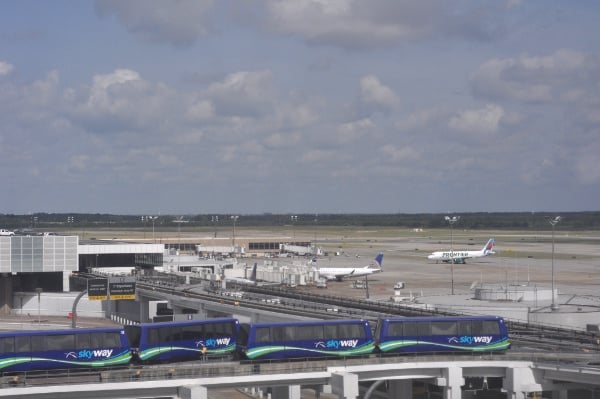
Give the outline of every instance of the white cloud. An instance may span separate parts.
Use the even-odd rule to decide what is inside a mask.
[[[448,111],[441,108],[434,108],[430,109],[419,110],[404,116],[395,123],[396,128],[402,131],[420,130],[430,126],[438,122],[448,115]]]
[[[361,100],[367,104],[383,110],[392,110],[399,106],[399,99],[391,89],[380,82],[378,78],[372,75],[370,75],[362,78],[360,82],[361,94]]]
[[[394,163],[398,163],[413,162],[418,160],[421,156],[421,150],[409,146],[403,147],[399,147],[395,145],[391,144],[387,144],[382,147],[381,150],[384,154],[384,160],[388,162]]]
[[[113,100],[110,90],[113,86],[114,88],[127,82],[141,82],[141,77],[137,72],[125,69],[116,69],[112,74],[99,75],[93,76],[93,81],[88,100],[88,106],[95,108],[102,107],[110,107]]]
[[[496,132],[500,122],[504,114],[503,108],[497,105],[489,104],[482,109],[462,111],[458,116],[452,117],[449,122],[449,127],[456,130],[468,133],[483,134],[488,134]]]
[[[188,46],[192,44],[200,37],[204,35],[211,29],[208,14],[213,5],[213,0],[130,0],[126,1],[116,0],[96,0],[96,10],[99,15],[104,16],[114,14],[117,18],[126,28],[131,33],[146,41],[160,43],[164,42],[179,46]]]
[[[272,77],[270,71],[241,71],[227,75],[223,81],[212,83],[206,91],[206,95],[215,107],[216,113],[223,116],[239,116],[243,117],[256,116],[271,110],[273,103],[274,93],[272,85]]]
[[[339,143],[348,143],[369,135],[373,130],[375,126],[372,120],[368,118],[342,124],[336,129],[336,133]]]
[[[65,96],[67,112],[87,129],[94,131],[109,131],[116,132],[130,130],[140,131],[148,130],[155,131],[161,128],[167,128],[172,116],[179,112],[181,101],[172,89],[163,84],[146,81],[135,71],[127,69],[117,69],[113,73],[94,76],[92,85],[89,89],[65,90]]]
[[[189,120],[198,122],[201,121],[208,120],[215,116],[215,109],[213,104],[207,100],[201,99],[191,103],[188,107],[186,116]]]
[[[11,64],[3,61],[0,61],[0,76],[7,75],[8,75],[13,72],[14,68],[15,67]]]
[[[435,1],[425,0],[410,4],[393,1],[362,2],[353,0],[303,0],[289,1],[267,0],[267,6],[272,24],[277,30],[302,35],[310,41],[339,45],[343,47],[355,48],[379,43],[388,44],[398,40],[410,39],[427,35],[432,29],[433,22],[436,18]]]
[[[526,102],[568,102],[579,99],[590,94],[590,82],[595,82],[600,72],[600,63],[594,58],[577,51],[563,49],[544,56],[533,56],[525,55],[515,58],[493,59],[482,64],[473,75],[471,79],[471,84],[476,94],[487,97]]]
[[[377,46],[396,45],[400,42],[414,41],[435,36],[444,37],[451,36],[479,40],[488,40],[501,32],[502,19],[498,17],[516,7],[506,7],[499,3],[488,5],[484,8],[477,5],[461,7],[449,7],[447,2],[440,0],[422,0],[414,1],[380,0],[363,1],[357,0],[297,0],[291,1],[265,0],[271,25],[276,30],[301,36],[311,43],[332,45],[353,49],[362,49]]]

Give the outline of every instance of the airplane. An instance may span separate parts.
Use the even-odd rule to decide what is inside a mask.
[[[343,278],[349,278],[360,277],[371,274],[381,272],[382,268],[383,253],[379,253],[373,261],[369,265],[362,267],[355,268],[351,267],[347,268],[318,268],[317,270],[320,276],[328,280],[333,280],[342,281]]]
[[[460,250],[448,251],[444,251],[434,252],[427,257],[431,260],[436,260],[436,264],[440,261],[447,263],[453,262],[454,263],[459,263],[465,264],[467,259],[487,256],[495,253],[493,250],[494,242],[494,238],[490,238],[486,244],[481,250],[477,251]]]

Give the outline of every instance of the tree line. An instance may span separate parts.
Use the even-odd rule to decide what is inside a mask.
[[[231,226],[235,223],[240,227],[285,226],[293,225],[298,227],[319,226],[370,226],[432,229],[449,227],[444,216],[461,216],[456,228],[467,229],[552,230],[548,219],[560,215],[562,219],[559,226],[563,230],[600,230],[600,212],[594,211],[583,212],[480,212],[453,214],[431,213],[407,214],[279,214],[202,214],[149,216],[90,213],[37,213],[24,215],[8,214],[0,214],[0,228],[15,230],[35,230],[48,231],[75,228],[151,228],[153,223],[158,228],[171,228],[208,227]],[[231,216],[238,216],[237,220]]]

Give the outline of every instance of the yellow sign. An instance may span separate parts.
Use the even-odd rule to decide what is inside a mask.
[[[133,300],[137,297],[136,296],[135,294],[121,295],[117,295],[111,294],[110,299],[113,300]]]

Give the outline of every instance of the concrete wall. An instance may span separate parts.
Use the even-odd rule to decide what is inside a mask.
[[[38,306],[40,315],[57,316],[63,316],[67,317],[72,311],[72,307],[76,297],[79,293],[75,292],[53,293],[41,293],[39,303],[37,293],[33,292],[26,292],[21,298],[21,295],[13,294],[12,302],[14,305],[11,313],[15,315],[29,315],[35,318],[38,314]],[[97,317],[101,318],[105,317],[104,303],[107,301],[89,301],[86,294],[78,303],[77,312],[80,317]],[[21,306],[21,299],[22,301],[22,309]]]

